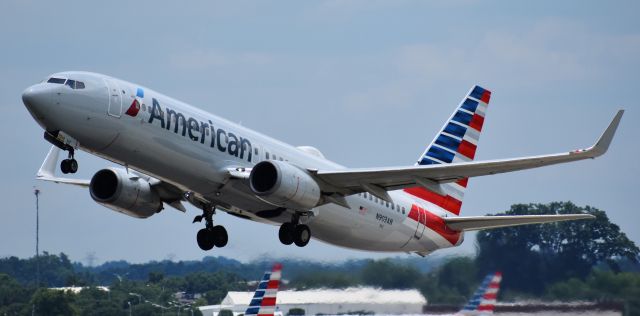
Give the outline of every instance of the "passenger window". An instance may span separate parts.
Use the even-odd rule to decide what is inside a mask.
[[[266,159],[270,159],[270,155],[269,152],[266,152]]]
[[[387,208],[391,207],[390,206],[389,202],[387,202],[385,203]]]
[[[402,207],[402,214],[405,214],[405,207]]]
[[[281,161],[283,161],[283,158],[281,157],[278,159]]]
[[[46,82],[50,83],[61,84],[65,84],[63,83],[67,80],[66,79],[58,78],[51,77],[53,78],[51,78]]]
[[[254,150],[254,155],[258,156],[256,155],[258,155],[258,150],[256,147]]]

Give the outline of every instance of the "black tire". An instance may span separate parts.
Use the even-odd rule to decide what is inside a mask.
[[[61,161],[60,166],[61,172],[64,174],[68,174],[70,171],[70,164],[68,159],[65,159]]]
[[[214,246],[214,240],[213,235],[210,230],[204,228],[200,230],[199,230],[197,234],[197,241],[198,245],[202,250],[206,251],[211,250]]]
[[[291,245],[294,241],[294,234],[295,226],[291,223],[285,223],[280,226],[279,233],[279,239],[282,244],[287,245]]]
[[[295,228],[294,237],[294,241],[297,247],[302,247],[306,246],[309,242],[311,237],[311,233],[309,227],[306,225],[297,225]]]
[[[76,173],[78,170],[78,162],[74,159],[69,159],[68,162],[69,169],[69,173]]]
[[[219,225],[213,227],[212,232],[213,242],[215,246],[221,248],[227,245],[228,241],[228,235],[226,230],[223,226]]]

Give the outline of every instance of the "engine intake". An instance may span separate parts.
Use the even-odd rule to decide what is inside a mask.
[[[163,205],[160,197],[151,187],[150,183],[144,179],[138,176],[127,173],[124,169],[110,168],[98,171],[91,179],[89,187],[90,194],[93,200],[100,204],[113,210],[133,217],[142,218],[146,218],[160,211]]]
[[[321,198],[321,191],[319,185],[308,172],[286,162],[266,160],[259,163],[253,167],[249,179],[251,191],[264,201],[277,206],[300,210],[308,210],[318,205]]]

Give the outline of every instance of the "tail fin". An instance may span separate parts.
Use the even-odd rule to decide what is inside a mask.
[[[281,272],[282,268],[281,264],[275,264],[270,272],[266,272],[261,280],[249,305],[245,312],[246,316],[256,315],[257,316],[273,316],[276,308],[276,298],[281,276]]]
[[[460,162],[468,162],[474,159],[487,108],[491,95],[490,91],[476,85],[470,91],[431,143],[419,158],[417,165],[444,164]],[[451,183],[441,184],[439,192],[435,192],[422,187],[406,188],[406,192],[431,203],[455,215],[459,215],[465,190],[468,182],[468,177]]]
[[[495,308],[496,300],[502,278],[501,271],[487,275],[470,300],[459,313],[465,315],[473,315],[492,314]]]

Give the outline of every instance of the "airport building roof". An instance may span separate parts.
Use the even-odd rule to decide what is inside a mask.
[[[375,304],[419,304],[423,305],[427,303],[425,298],[419,291],[414,289],[406,290],[386,290],[375,288],[364,287],[362,288],[332,289],[316,289],[301,291],[279,291],[277,295],[277,304],[281,305],[290,304],[354,304],[358,303]],[[252,292],[229,292],[220,304],[224,305],[248,305],[254,293]]]

